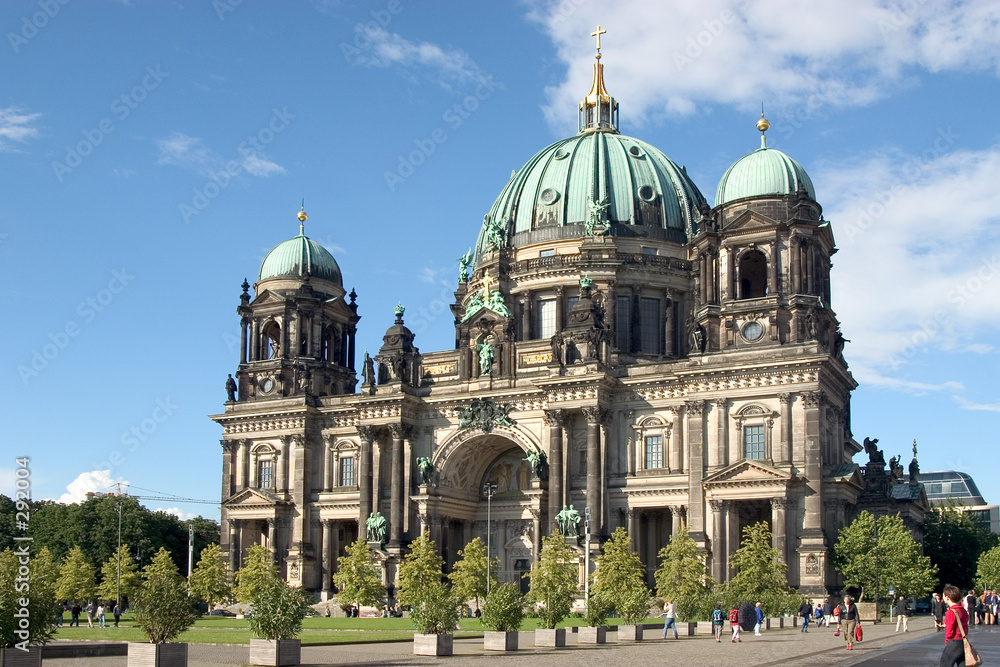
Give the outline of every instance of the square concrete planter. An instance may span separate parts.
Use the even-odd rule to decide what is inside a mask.
[[[595,627],[591,626],[582,626],[578,628],[578,643],[583,644],[602,644],[606,643],[607,631],[607,626],[601,626]]]
[[[186,667],[188,656],[188,643],[169,643],[159,644],[128,642],[127,667]]]
[[[620,625],[618,631],[618,641],[643,641],[643,625]]]
[[[42,663],[41,650],[41,646],[31,646],[26,652],[16,648],[0,648],[0,664],[3,667],[40,667]]]
[[[277,667],[295,666],[300,664],[301,656],[301,643],[299,639],[278,640],[250,639],[250,664]]]
[[[414,633],[413,649],[414,655],[439,656],[449,656],[453,654],[453,635],[449,633],[433,634],[426,634]]]
[[[559,629],[535,629],[535,646],[546,647],[566,647],[566,631],[564,627]]]
[[[518,650],[518,631],[512,631],[508,632],[500,631],[484,631],[484,649],[491,651],[514,651]]]

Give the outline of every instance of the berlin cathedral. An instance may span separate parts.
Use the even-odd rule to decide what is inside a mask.
[[[788,566],[788,583],[807,595],[821,596],[841,588],[831,555],[838,531],[861,510],[899,514],[916,533],[928,507],[914,458],[907,478],[897,460],[888,465],[872,443],[867,466],[851,461],[862,449],[851,433],[850,396],[856,386],[843,355],[845,344],[831,298],[831,256],[838,250],[806,170],[789,156],[766,145],[767,119],[759,119],[760,147],[735,161],[721,177],[712,207],[686,172],[656,147],[618,132],[618,102],[606,90],[599,48],[591,89],[579,105],[579,133],[542,149],[511,175],[484,218],[473,251],[462,259],[454,303],[454,349],[421,352],[399,306],[376,355],[358,359],[355,341],[359,319],[356,292],[345,290],[336,258],[301,232],[268,252],[252,287],[244,281],[238,310],[241,326],[239,361],[223,413],[211,417],[223,428],[221,547],[235,571],[255,543],[268,547],[285,579],[327,601],[337,594],[332,579],[347,545],[361,537],[368,539],[390,586],[409,543],[427,529],[450,569],[464,545],[479,536],[499,561],[499,579],[513,582],[528,570],[564,509],[590,518],[578,527],[581,577],[586,543],[594,556],[615,528],[625,527],[652,580],[659,551],[677,531],[686,530],[701,549],[717,582],[734,576],[729,560],[745,527],[764,520]]]

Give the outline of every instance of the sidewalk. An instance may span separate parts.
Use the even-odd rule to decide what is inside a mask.
[[[540,658],[548,666],[580,667],[581,661],[599,661],[602,667],[632,666],[638,664],[653,664],[666,658],[688,664],[702,664],[707,661],[716,667],[774,666],[819,662],[826,666],[855,664],[874,657],[899,643],[935,635],[930,617],[913,617],[908,633],[894,633],[894,624],[864,625],[865,640],[848,653],[842,637],[834,637],[832,629],[811,627],[807,634],[797,628],[771,629],[758,638],[746,632],[741,643],[734,644],[724,635],[723,643],[716,643],[711,635],[662,640],[660,630],[646,630],[645,641],[638,643],[616,643],[616,633],[609,633],[609,644],[597,646],[576,644],[576,633],[567,633],[568,645],[565,649],[537,648],[533,646],[533,632],[522,632],[519,638],[521,650],[515,653],[488,653],[482,649],[482,639],[455,640],[455,656],[448,658],[414,657],[411,642],[388,642],[375,644],[302,647],[303,665],[423,665],[437,664],[458,665],[474,664],[501,667],[538,666]],[[189,667],[235,667],[245,664],[249,657],[249,647],[236,645],[205,645],[191,644],[189,650]],[[50,667],[126,667],[126,657],[102,657],[97,658],[48,659],[43,663]]]

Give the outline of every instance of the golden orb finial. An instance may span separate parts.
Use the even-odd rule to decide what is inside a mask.
[[[298,212],[297,217],[298,220],[303,223],[307,220],[308,217],[304,210],[305,209],[303,209]]]
[[[761,148],[766,148],[766,144],[765,133],[770,127],[769,121],[765,118],[762,103],[762,110],[761,117],[756,124],[756,128],[762,133],[761,138]]]

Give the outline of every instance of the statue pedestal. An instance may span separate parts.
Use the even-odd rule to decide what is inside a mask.
[[[574,547],[578,547],[580,542],[580,536],[564,536],[564,542],[567,546]]]

